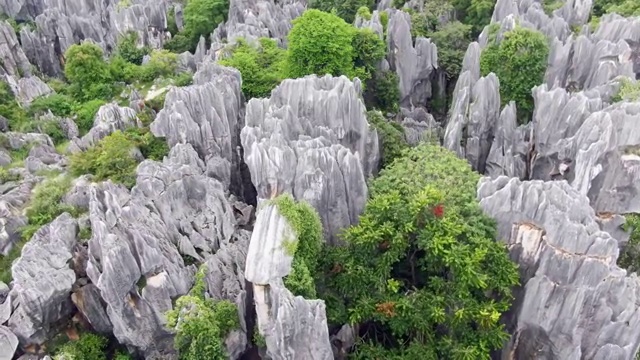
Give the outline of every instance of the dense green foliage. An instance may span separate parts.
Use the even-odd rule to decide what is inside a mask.
[[[595,0],[593,3],[592,14],[595,19],[605,14],[612,13],[616,13],[623,16],[627,17],[636,16],[640,16],[640,2],[633,0]]]
[[[62,347],[54,357],[54,360],[107,360],[106,349],[108,342],[104,337],[90,333],[85,333],[80,336],[79,340],[69,342],[62,346]]]
[[[242,78],[242,91],[247,99],[258,97],[268,97],[272,89],[276,87],[285,76],[286,51],[278,47],[275,40],[262,37],[259,41],[259,47],[255,47],[244,41],[239,41],[234,47],[232,56],[226,59],[220,60],[220,64],[236,68],[241,72]]]
[[[138,36],[135,32],[131,32],[120,39],[116,54],[128,62],[137,65],[141,65],[143,60],[144,56],[150,54],[150,49],[146,47],[137,47]]]
[[[285,250],[293,256],[292,271],[284,280],[285,285],[294,295],[298,295],[307,298],[316,298],[316,287],[314,277],[317,273],[318,258],[324,242],[321,221],[315,209],[305,202],[297,202],[288,194],[284,194],[273,200],[280,213],[287,221],[291,226],[296,235],[297,239],[287,239]]]
[[[381,167],[383,168],[391,164],[393,160],[401,156],[403,152],[408,146],[404,136],[404,130],[399,123],[385,119],[382,113],[378,111],[369,111],[367,114],[367,118],[370,125],[377,129],[381,152]]]
[[[76,99],[84,101],[100,98],[109,98],[112,94],[112,90],[109,84],[113,81],[108,65],[105,61],[103,51],[98,45],[88,42],[83,42],[85,43],[72,45],[65,53],[65,65],[64,72],[67,79],[71,83],[69,91]]]
[[[617,94],[612,98],[612,102],[617,102],[625,100],[628,101],[636,101],[640,100],[640,82],[638,81],[627,78],[623,78],[621,82],[619,90]]]
[[[630,272],[637,272],[640,268],[640,215],[636,214],[629,214],[624,217],[626,217],[626,221],[624,225],[624,230],[630,232],[630,237],[628,243],[623,248],[617,261],[618,266],[625,269]]]
[[[316,9],[329,13],[334,13],[346,22],[350,24],[355,20],[355,16],[361,8],[370,9],[374,7],[376,1],[370,0],[311,0],[309,3],[309,8]]]
[[[330,276],[320,292],[327,301],[330,321],[337,323],[347,322],[360,324],[362,338],[356,349],[355,359],[488,359],[491,351],[501,348],[508,335],[499,321],[501,314],[509,308],[512,299],[511,288],[518,284],[519,276],[516,265],[509,260],[506,247],[496,241],[495,221],[484,215],[475,198],[476,186],[479,177],[465,161],[439,146],[424,144],[408,151],[389,166],[370,185],[370,198],[358,224],[344,231],[345,248],[331,250],[323,257],[325,269]]]
[[[503,105],[511,101],[516,101],[519,121],[525,123],[529,121],[534,107],[532,88],[542,83],[546,69],[549,52],[549,46],[546,38],[542,33],[529,29],[519,27],[504,34],[504,38],[498,44],[495,39],[483,50],[480,58],[481,72],[483,76],[491,72],[495,73],[500,81],[500,97]]]
[[[133,152],[135,144],[122,132],[117,131],[103,139],[97,144],[86,151],[73,154],[70,159],[69,169],[72,175],[77,176],[85,174],[93,174],[98,181],[110,179],[114,182],[123,184],[129,188],[133,187],[136,178],[135,171],[138,163],[134,157]]]
[[[184,22],[184,29],[178,34],[174,19],[168,22],[168,29],[173,35],[172,39],[165,44],[165,49],[169,50],[175,53],[181,53],[187,51],[194,52],[201,36],[208,41],[209,36],[220,23],[226,21],[228,14],[229,4],[229,0],[188,0],[183,12]],[[174,11],[169,11],[169,18],[173,18],[175,13]]]
[[[311,74],[322,76],[326,74],[338,75],[354,75],[353,62],[354,54],[352,43],[354,28],[335,15],[315,10],[309,10],[293,21],[293,26],[288,36],[289,46],[287,65],[289,77],[296,78]]]
[[[181,297],[177,300],[173,310],[167,312],[167,326],[177,331],[173,342],[181,360],[199,360],[203,359],[218,360],[224,360],[228,358],[224,344],[224,340],[227,334],[240,326],[237,307],[229,301],[215,301],[206,297],[206,285],[204,279],[207,267],[202,266],[196,275],[195,283],[189,294]]]
[[[471,26],[463,24],[457,21],[447,23],[447,24],[430,34],[431,40],[437,45],[438,53],[438,64],[445,70],[448,79],[457,79],[462,68],[462,62],[468,46],[470,42],[470,38]]]

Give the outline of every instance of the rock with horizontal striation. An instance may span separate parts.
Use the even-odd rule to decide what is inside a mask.
[[[268,357],[275,360],[282,360],[295,358],[324,360],[333,359],[333,355],[328,332],[324,300],[307,300],[300,296],[294,296],[284,285],[282,278],[291,272],[292,256],[287,253],[284,243],[295,234],[290,225],[282,216],[274,204],[264,204],[258,213],[247,256],[245,275],[247,280],[253,283],[254,299],[259,332],[265,339]]]
[[[241,134],[245,161],[251,173],[251,179],[260,199],[269,199],[284,193],[289,193],[299,200],[305,200],[317,210],[323,223],[327,241],[334,243],[338,241],[337,234],[339,230],[356,222],[365,204],[367,196],[366,179],[374,174],[378,166],[379,152],[377,131],[369,127],[366,117],[366,110],[360,96],[360,82],[353,83],[344,76],[338,78],[329,76],[319,77],[313,75],[293,80],[285,80],[273,91],[269,99],[251,99],[247,105],[246,116],[246,125]]]
[[[520,336],[517,348],[526,347],[528,343],[542,341],[544,347],[554,349],[556,359],[632,359],[640,345],[640,281],[636,274],[629,275],[615,264],[619,254],[617,240],[599,227],[596,214],[589,204],[589,199],[564,181],[545,182],[539,181],[521,181],[515,178],[499,177],[493,180],[483,177],[478,186],[478,197],[485,212],[497,220],[500,238],[505,240],[512,257],[520,266],[522,288],[516,292],[515,306],[506,320],[510,329],[521,332],[533,326],[537,327],[536,336]],[[514,350],[506,347],[505,354]]]
[[[70,315],[72,311],[70,296],[72,286],[76,280],[76,276],[69,263],[73,256],[73,250],[77,243],[77,224],[75,219],[67,213],[63,213],[51,223],[40,228],[23,248],[20,256],[13,264],[11,269],[12,275],[12,295],[15,299],[15,308],[8,322],[8,326],[19,339],[22,346],[27,346],[33,344],[42,344],[49,338],[52,324]]]
[[[404,11],[396,10],[390,12],[387,33],[387,44],[388,52],[387,59],[391,69],[397,73],[399,79],[400,101],[400,106],[410,109],[417,107],[425,107],[428,100],[432,94],[431,78],[438,66],[437,46],[428,39],[417,37],[414,46],[411,35],[411,16]]]

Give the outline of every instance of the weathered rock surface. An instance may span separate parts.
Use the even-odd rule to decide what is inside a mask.
[[[166,10],[166,1],[146,0],[136,0],[129,6],[123,6],[119,0],[107,0],[103,1],[87,0],[17,0],[18,4],[5,6],[11,8],[7,14],[21,13],[27,20],[35,20],[36,29],[23,28],[20,35],[23,47],[28,59],[46,75],[53,76],[61,74],[61,60],[66,50],[73,44],[89,39],[100,45],[106,52],[111,52],[116,46],[118,38],[129,32],[138,33],[139,44],[158,48],[162,46],[166,36],[164,31],[167,27]],[[7,0],[0,0],[0,9]]]
[[[132,108],[119,106],[117,103],[113,102],[100,107],[95,117],[92,128],[81,138],[74,138],[72,141],[68,150],[71,152],[76,152],[87,149],[109,135],[119,130],[123,131],[129,128],[138,127],[138,120],[136,111]]]
[[[242,254],[243,241],[247,242],[248,236],[242,232],[236,233],[235,219],[223,185],[217,180],[206,175],[206,166],[190,144],[176,144],[162,163],[147,160],[139,165],[137,183],[130,193],[125,189],[108,182],[92,187],[90,195],[90,216],[92,235],[89,245],[89,262],[86,273],[97,287],[106,305],[106,312],[113,327],[113,333],[120,343],[134,347],[144,354],[163,353],[172,349],[172,338],[164,326],[164,313],[172,308],[172,299],[187,293],[193,282],[196,265],[187,265],[183,260],[185,256],[209,262],[211,274],[219,273],[222,265],[236,260],[231,258]],[[229,277],[221,288],[210,290],[240,304],[242,288],[238,288],[240,281],[233,278],[232,274],[240,274],[242,270],[229,269],[221,273]],[[243,344],[233,344],[239,349],[244,350]]]
[[[390,11],[387,34],[387,58],[391,70],[396,72],[399,78],[400,106],[409,109],[416,107],[425,107],[427,100],[432,96],[432,75],[438,66],[437,46],[428,39],[417,37],[413,46],[411,34],[411,18],[408,13],[398,10]]]
[[[19,338],[21,345],[41,344],[49,338],[52,324],[69,315],[72,310],[70,295],[72,286],[76,280],[76,275],[69,263],[73,256],[73,250],[77,242],[77,222],[68,213],[64,213],[51,223],[42,227],[23,248],[21,255],[14,263],[11,270],[13,280],[12,295],[15,299],[15,308],[7,324],[14,334]]]
[[[247,280],[253,283],[254,298],[258,327],[266,342],[268,356],[273,360],[298,359],[333,359],[332,351],[329,339],[324,301],[320,300],[307,300],[300,296],[294,296],[284,285],[282,278],[291,271],[292,256],[288,255],[284,245],[285,241],[295,235],[291,227],[278,211],[274,204],[265,204],[258,212],[247,256],[245,275]]]
[[[27,76],[31,74],[31,67],[29,62],[18,41],[15,31],[9,23],[5,21],[0,21],[0,75],[8,75],[18,79],[23,76]],[[1,2],[0,4],[0,11],[1,9]]]
[[[24,105],[28,105],[35,99],[39,97],[48,95],[52,93],[53,91],[49,86],[36,76],[29,76],[20,78],[17,85],[17,91],[16,96],[18,101]]]
[[[595,212],[589,205],[589,199],[565,182],[520,181],[514,178],[500,177],[493,180],[484,177],[479,183],[478,194],[481,206],[491,216],[497,219],[500,237],[506,241],[512,257],[520,265],[522,290],[518,293],[510,322],[513,330],[536,326],[539,335],[519,339],[520,343],[534,342],[546,339],[546,347],[553,349],[557,359],[632,359],[640,345],[638,299],[640,295],[640,282],[636,274],[627,275],[626,271],[617,267],[618,243],[610,234],[600,229]]]
[[[4,326],[0,325],[0,360],[12,360],[14,354],[17,348],[18,344],[18,340],[16,336],[12,333],[10,329]]]
[[[199,71],[194,75],[194,85],[182,88],[174,87],[166,94],[164,109],[160,111],[150,127],[154,135],[166,138],[170,147],[176,144],[191,144],[206,166],[207,174],[221,181],[227,189],[232,183],[235,188],[243,182],[240,176],[240,167],[241,159],[238,154],[239,133],[244,123],[244,99],[241,92],[241,78],[237,70],[220,66],[212,62],[207,62],[201,66]]]
[[[324,226],[326,238],[329,242],[337,242],[336,234],[339,230],[356,222],[365,204],[367,196],[366,179],[376,171],[379,159],[379,153],[377,132],[369,127],[365,114],[366,110],[359,96],[360,88],[359,80],[354,84],[344,76],[337,78],[327,76],[320,78],[314,75],[298,79],[283,81],[272,93],[269,99],[251,99],[247,105],[246,116],[246,125],[241,134],[245,161],[251,173],[251,179],[257,191],[258,198],[269,199],[283,193],[291,193],[297,200],[305,200],[317,210]]]
[[[223,47],[225,43],[235,43],[237,38],[243,38],[251,42],[255,41],[261,37],[267,37],[276,39],[279,43],[285,43],[288,34],[292,26],[292,20],[301,15],[306,10],[307,0],[286,0],[282,1],[266,0],[230,0],[228,20],[224,23],[219,25],[213,33],[211,51],[214,53]]]

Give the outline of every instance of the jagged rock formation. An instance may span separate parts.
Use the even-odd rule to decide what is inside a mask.
[[[320,300],[307,300],[300,296],[294,296],[285,286],[282,279],[291,272],[293,258],[285,249],[285,242],[297,237],[287,220],[283,218],[274,204],[264,204],[258,213],[248,252],[245,273],[246,279],[253,283],[254,298],[259,332],[263,335],[267,348],[267,354],[272,360],[306,359],[328,360],[333,358],[328,332],[324,301]]]
[[[91,39],[108,52],[114,49],[119,37],[127,32],[136,32],[140,43],[156,48],[161,47],[165,39],[165,30],[167,26],[166,12],[167,14],[166,1],[146,0],[135,0],[131,6],[124,7],[119,0],[107,0],[103,1],[89,0],[0,0],[0,8],[11,17],[18,13],[26,20],[35,21],[36,29],[30,29],[23,27],[20,33],[23,48],[27,58],[45,74],[51,77],[62,73],[61,60],[66,50],[72,45],[86,39]],[[7,4],[13,2],[18,4]]]
[[[28,105],[35,99],[39,97],[48,95],[52,93],[53,91],[49,86],[36,76],[30,76],[28,77],[23,77],[19,79],[16,88],[15,94],[18,101],[24,105]]]
[[[479,183],[478,196],[481,205],[487,213],[497,219],[500,237],[506,241],[512,257],[520,265],[522,288],[517,297],[510,321],[514,331],[534,325],[544,332],[534,337],[520,338],[519,343],[533,342],[546,339],[546,347],[554,350],[557,359],[632,359],[640,344],[638,299],[640,295],[640,282],[636,274],[627,275],[626,271],[617,267],[618,243],[610,234],[600,229],[595,212],[589,205],[589,199],[565,182],[520,181],[514,178],[500,177],[493,180],[484,177]],[[514,349],[506,348],[507,353]]]
[[[379,153],[377,132],[369,127],[366,117],[365,108],[360,98],[360,82],[353,83],[344,76],[337,78],[327,76],[320,78],[314,75],[298,79],[283,81],[272,93],[269,99],[251,99],[247,105],[246,116],[246,125],[241,134],[245,160],[251,173],[251,178],[260,199],[269,199],[283,193],[291,193],[297,200],[305,200],[317,210],[321,218],[327,240],[332,243],[337,241],[336,235],[339,230],[356,222],[365,204],[367,196],[366,179],[376,171],[379,158]]]
[[[432,96],[432,87],[431,82],[434,71],[438,67],[437,46],[428,39],[417,36],[414,47],[411,35],[411,18],[408,13],[398,10],[390,10],[387,34],[387,58],[391,70],[396,72],[399,78],[400,106],[405,108],[412,109],[416,107],[425,107],[427,100]]]
[[[0,325],[0,360],[12,360],[13,355],[18,345],[18,339],[7,327]]]
[[[275,39],[282,44],[286,43],[286,38],[292,26],[292,20],[301,15],[306,10],[307,0],[286,0],[282,1],[266,0],[231,0],[230,3],[228,20],[217,27],[213,33],[211,51],[214,54],[225,46],[225,43],[235,43],[237,38],[242,38],[251,42],[256,40],[261,37],[267,37]]]
[[[239,194],[243,192],[243,182],[241,176],[242,160],[238,151],[240,130],[244,124],[244,98],[241,91],[241,77],[237,70],[221,66],[210,61],[202,64],[194,77],[194,85],[182,88],[174,87],[166,94],[164,109],[160,111],[150,127],[154,135],[166,138],[170,147],[180,143],[190,143],[207,166],[207,174],[221,181],[227,189],[231,184],[233,193]]]
[[[14,309],[7,325],[18,338],[23,346],[43,343],[51,336],[52,327],[56,322],[70,315],[72,310],[69,294],[77,276],[68,263],[73,257],[73,251],[77,241],[77,222],[68,213],[64,213],[51,223],[41,228],[23,248],[21,255],[13,265],[11,270],[13,279],[11,293],[13,300]]]
[[[191,288],[196,265],[186,265],[183,259],[185,255],[208,263],[212,279],[223,273],[227,278],[222,287],[211,286],[211,293],[236,302],[244,312],[244,294],[240,274],[243,268],[221,270],[224,265],[243,262],[232,257],[241,255],[248,244],[248,235],[244,232],[236,232],[236,224],[231,206],[225,195],[225,189],[220,182],[206,175],[206,166],[190,144],[176,144],[162,163],[145,161],[139,165],[137,183],[131,192],[107,182],[92,187],[90,193],[90,216],[92,235],[89,245],[87,273],[92,283],[96,285],[106,306],[106,312],[113,327],[113,333],[120,343],[130,345],[147,356],[172,350],[172,338],[164,326],[164,313],[172,307],[171,299],[184,294]],[[233,344],[238,352],[244,351],[244,345]],[[246,331],[242,333],[246,345]],[[145,279],[142,286],[139,279]]]
[[[17,79],[23,76],[31,75],[31,66],[19,43],[14,30],[8,22],[4,21],[0,21],[0,76],[7,74]]]

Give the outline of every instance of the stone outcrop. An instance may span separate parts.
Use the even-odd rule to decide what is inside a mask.
[[[427,101],[432,95],[432,76],[438,67],[437,46],[428,39],[417,36],[414,47],[411,35],[411,18],[408,13],[398,10],[390,10],[387,34],[387,59],[391,70],[396,72],[399,78],[400,106],[405,108],[412,109],[416,107],[425,107]]]
[[[8,75],[18,79],[23,76],[27,76],[31,75],[31,67],[29,62],[18,41],[15,31],[9,23],[5,21],[0,21],[0,76],[4,75]]]
[[[166,138],[170,147],[180,143],[192,145],[207,168],[207,174],[221,181],[227,189],[232,183],[234,188],[242,184],[240,174],[242,161],[238,153],[239,133],[244,123],[244,100],[241,90],[241,77],[237,70],[220,66],[212,62],[207,62],[201,66],[199,71],[194,75],[194,85],[182,88],[174,87],[166,94],[164,109],[159,112],[157,117],[150,127],[154,135]]]
[[[264,204],[258,213],[248,252],[245,273],[246,279],[253,284],[254,298],[259,332],[265,339],[268,357],[275,360],[298,359],[307,359],[328,360],[333,358],[328,332],[324,300],[307,300],[300,296],[295,296],[285,287],[282,278],[290,273],[293,259],[288,253],[285,247],[285,241],[298,237],[274,204]]]
[[[248,244],[248,235],[240,231],[236,232],[236,223],[231,206],[225,195],[225,189],[219,181],[206,175],[206,166],[190,144],[176,144],[162,163],[147,160],[139,165],[137,183],[130,193],[125,189],[108,182],[92,187],[90,191],[90,216],[92,235],[89,245],[87,273],[93,284],[97,287],[106,306],[106,313],[113,327],[113,333],[120,343],[135,348],[143,354],[172,351],[172,339],[165,327],[164,313],[172,308],[172,299],[187,293],[192,284],[196,267],[185,263],[184,258],[189,257],[208,263],[211,278],[222,272],[227,278],[220,287],[210,287],[211,295],[235,301],[244,312],[244,294],[241,282],[242,262],[233,258],[241,255]],[[244,350],[243,344],[234,344],[236,353]],[[224,266],[235,263],[238,268],[219,269]],[[246,333],[242,332],[243,340],[246,345]],[[211,279],[211,284],[217,285],[216,280]]]
[[[366,118],[366,110],[360,98],[360,82],[353,83],[344,76],[337,78],[327,76],[320,78],[314,75],[298,79],[283,81],[272,93],[269,99],[251,99],[247,105],[246,116],[246,125],[241,134],[245,161],[251,173],[251,178],[260,199],[269,199],[283,193],[291,193],[297,200],[305,200],[317,210],[323,223],[326,237],[329,242],[337,241],[336,235],[339,230],[356,222],[365,204],[367,196],[366,179],[376,171],[379,159],[378,137],[376,131],[370,128]]]
[[[50,0],[40,1],[44,6],[31,6],[36,0],[8,0],[19,2],[7,13],[23,13],[27,20],[35,21],[35,29],[22,28],[20,35],[23,47],[28,59],[45,74],[51,76],[60,75],[62,71],[62,59],[65,52],[71,45],[89,39],[100,45],[107,53],[115,49],[118,39],[123,35],[130,32],[138,33],[139,44],[160,48],[165,40],[167,1],[145,0],[135,0],[129,7],[119,0]]]
[[[93,126],[82,138],[73,138],[68,150],[71,152],[77,152],[87,149],[109,135],[119,130],[123,131],[129,128],[136,127],[139,125],[136,111],[132,108],[119,106],[117,103],[113,102],[100,107],[94,119]]]
[[[14,310],[8,322],[8,326],[20,341],[21,345],[40,344],[44,343],[51,334],[53,324],[70,315],[72,308],[70,297],[71,288],[76,280],[76,275],[69,263],[73,257],[73,252],[77,242],[76,236],[78,228],[75,220],[68,213],[64,213],[51,223],[46,225],[36,232],[30,241],[23,247],[21,255],[14,263],[11,270],[13,279],[12,284],[11,295],[15,300],[13,304]]]
[[[518,292],[508,323],[517,336],[522,331],[529,332],[531,336],[519,336],[519,348],[536,341],[541,343],[540,350],[553,351],[556,359],[632,359],[640,344],[638,299],[640,295],[640,282],[636,274],[629,275],[615,265],[619,253],[617,240],[599,227],[595,211],[589,206],[589,199],[565,182],[521,181],[515,178],[499,177],[493,180],[484,177],[479,183],[478,197],[485,212],[497,219],[500,238],[506,242],[512,257],[520,266],[522,287]],[[505,354],[515,349],[506,348]]]
[[[36,76],[30,76],[28,77],[23,77],[18,80],[16,92],[16,97],[18,101],[24,105],[28,105],[35,99],[39,97],[48,95],[52,93],[53,91],[49,86]]]
[[[234,44],[238,38],[243,38],[252,43],[261,37],[266,37],[276,39],[279,43],[284,44],[287,36],[292,26],[292,20],[301,15],[306,10],[307,0],[286,0],[282,1],[266,0],[230,0],[228,20],[224,23],[219,25],[213,33],[211,50],[213,54],[224,47],[226,43]]]

